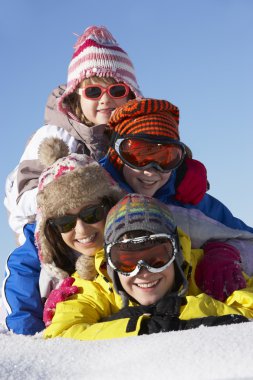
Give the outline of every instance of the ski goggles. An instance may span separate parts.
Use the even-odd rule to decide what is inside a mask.
[[[177,168],[182,162],[186,153],[184,144],[177,140],[169,139],[164,140],[153,138],[151,139],[140,138],[134,137],[129,137],[117,138],[114,144],[114,149],[123,162],[132,168],[137,169],[144,169],[152,167],[162,172],[169,172],[172,170]]]
[[[105,245],[105,249],[107,256],[108,263],[113,270],[125,276],[135,276],[143,266],[151,273],[158,273],[163,271],[171,265],[175,259],[176,254],[178,251],[175,235],[159,234],[149,236],[145,236],[131,239],[125,239],[125,240]]]
[[[113,84],[107,87],[106,88],[97,84],[88,85],[83,88],[78,88],[77,93],[85,98],[89,99],[98,100],[102,97],[104,93],[107,93],[111,98],[115,99],[119,99],[127,96],[128,95],[130,90],[128,86],[122,83]]]
[[[58,229],[60,233],[68,233],[76,227],[77,219],[81,219],[83,223],[89,224],[93,224],[97,223],[101,221],[106,217],[108,212],[110,208],[106,203],[100,203],[102,204],[85,207],[77,214],[65,215],[61,217],[53,218],[49,219],[48,222],[50,225]]]

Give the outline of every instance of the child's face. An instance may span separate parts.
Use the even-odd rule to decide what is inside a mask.
[[[76,224],[75,228],[70,231],[66,233],[61,233],[62,239],[69,247],[78,252],[90,256],[95,256],[96,252],[103,247],[104,237],[104,233],[105,219],[96,223],[92,224],[88,224],[84,222],[78,218]],[[79,213],[84,206],[74,209],[69,210],[68,214],[72,214],[74,215]],[[90,204],[85,205],[90,207]]]
[[[174,265],[172,264],[167,268],[163,271],[159,273],[153,273],[149,272],[145,267],[141,268],[137,275],[132,277],[128,277],[118,273],[119,278],[122,286],[127,293],[142,305],[148,306],[158,301],[169,291],[171,291],[174,284],[175,278],[175,274]]]
[[[151,168],[143,170],[134,169],[125,164],[123,168],[123,174],[126,181],[136,193],[138,193],[149,196],[153,196],[156,192],[159,189],[168,181],[171,175],[171,172],[163,173],[159,171],[154,168]]]
[[[109,96],[108,93],[104,93],[100,99],[96,100],[88,99],[82,96],[81,95],[80,102],[82,111],[86,118],[95,125],[103,124],[107,124],[110,117],[112,113],[116,108],[125,104],[128,100],[127,96],[123,98],[116,99]],[[110,84],[103,81],[97,81],[99,80],[94,81],[91,79],[89,84],[98,84],[105,88],[107,88]],[[86,83],[82,82],[79,88],[84,88]]]

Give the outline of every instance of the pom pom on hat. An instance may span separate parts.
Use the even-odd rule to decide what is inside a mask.
[[[64,176],[75,170],[81,169],[90,165],[100,166],[93,158],[83,154],[72,153],[68,155],[69,149],[66,143],[62,139],[50,137],[43,140],[38,149],[38,157],[42,164],[46,166],[46,169],[42,173],[39,179],[38,189],[41,191],[52,182],[60,179],[60,177]]]
[[[45,138],[40,145],[38,151],[38,157],[41,163],[46,167],[50,166],[51,165],[60,158],[67,156],[69,153],[69,149],[66,143],[62,140],[58,138],[55,138],[51,137],[49,138]]]

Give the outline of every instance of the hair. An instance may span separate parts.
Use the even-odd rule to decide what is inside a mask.
[[[68,107],[73,114],[74,115],[75,115],[80,122],[90,127],[94,126],[94,123],[87,119],[82,110],[80,102],[80,95],[75,92],[74,92],[65,98],[64,102]],[[81,83],[87,85],[89,85],[95,83],[101,83],[110,84],[117,83],[117,82],[114,78],[110,77],[90,77],[92,78],[88,78],[84,79]],[[131,89],[128,95],[128,100],[133,99],[135,99],[135,96]]]
[[[70,275],[75,271],[75,265],[77,257],[74,255],[73,251],[63,240],[61,234],[57,228],[50,224],[48,219],[45,225],[44,233],[47,240],[51,246],[51,250],[52,258],[56,266],[61,269],[65,271]],[[101,202],[105,202],[108,206],[108,213],[110,208],[114,206],[117,202],[117,201],[111,197],[104,197],[101,199],[97,199],[98,203]]]
[[[150,236],[151,234],[151,232],[146,230],[131,230],[133,231],[128,231],[119,237],[118,241],[122,241],[126,239],[133,239],[139,237],[146,236]]]

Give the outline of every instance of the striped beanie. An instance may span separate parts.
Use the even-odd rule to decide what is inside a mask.
[[[84,79],[94,77],[112,77],[118,82],[122,82],[129,86],[135,96],[142,96],[136,79],[133,65],[126,52],[120,47],[115,39],[105,26],[89,26],[78,39],[74,47],[74,52],[68,70],[67,88],[59,99],[58,107],[60,111],[67,114],[66,106],[64,103],[64,99],[76,90],[78,86]]]
[[[124,105],[116,109],[109,121],[109,126],[114,132],[115,137],[113,143],[114,145],[118,137],[127,136],[131,135],[142,137],[143,135],[148,136],[152,139],[154,137],[160,137],[163,139],[170,138],[168,139],[180,140],[179,133],[179,109],[174,105],[166,100],[148,99],[135,99],[129,101]],[[113,144],[108,153],[110,160],[117,169],[122,169],[123,163],[113,148]]]
[[[153,234],[164,233],[168,234],[175,233],[176,227],[172,214],[168,207],[151,197],[140,194],[131,193],[127,195],[118,202],[109,212],[107,216],[104,233],[105,239],[105,244],[116,242],[119,238],[127,232],[138,230],[142,230],[147,231]]]

